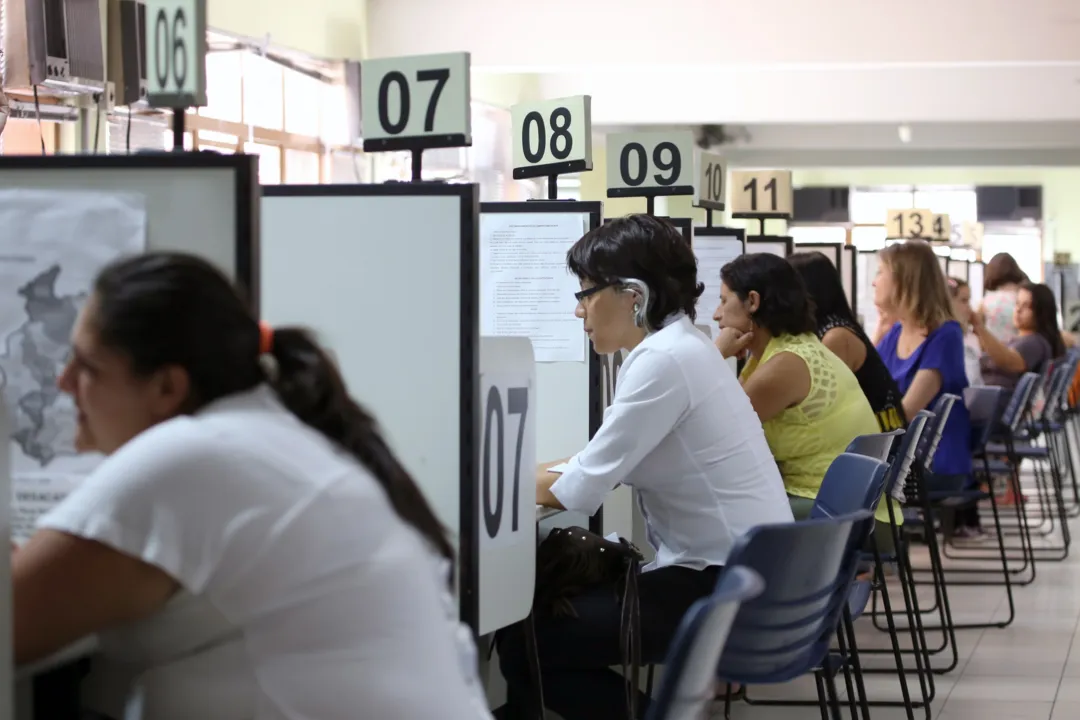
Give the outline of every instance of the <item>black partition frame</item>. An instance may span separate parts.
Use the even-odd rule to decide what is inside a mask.
[[[748,253],[758,252],[754,247],[755,244],[770,244],[783,243],[785,247],[785,257],[789,257],[793,254],[794,246],[793,238],[789,236],[766,236],[759,235],[755,236],[748,236],[746,239],[746,248]]]
[[[135,170],[232,169],[235,173],[236,195],[237,199],[236,218],[235,281],[245,295],[256,315],[259,309],[259,201],[261,193],[258,177],[258,156],[242,154],[226,155],[210,152],[154,153],[123,155],[92,155],[8,156],[0,155],[0,172],[7,170],[93,170],[112,171]]]
[[[858,265],[858,249],[855,245],[845,244],[842,251],[850,256],[851,278],[851,284],[852,292],[850,302],[852,313],[854,317],[858,318],[858,282],[859,278]],[[842,264],[840,270],[842,273]]]
[[[743,254],[747,253],[747,241],[745,229],[719,226],[698,226],[692,229],[693,237],[734,237],[741,241]]]
[[[956,265],[963,264],[963,277],[959,278],[966,283],[970,281],[970,261],[956,259],[949,257],[946,262],[946,276],[951,278],[954,277],[952,273],[952,268]]]
[[[692,219],[680,217],[653,216],[659,219],[666,221],[678,229],[679,229],[687,243],[692,243],[692,238],[695,231]],[[604,218],[603,223],[606,224],[619,218],[615,217]]]
[[[460,222],[460,247],[461,263],[458,269],[461,294],[459,378],[460,435],[459,486],[458,572],[460,619],[476,634],[479,620],[478,571],[479,537],[480,529],[476,512],[479,495],[479,464],[480,404],[479,361],[480,349],[479,302],[479,185],[418,182],[359,185],[276,185],[263,187],[263,193],[269,197],[328,197],[359,196],[363,197],[442,196],[458,197],[461,203]],[[460,478],[468,478],[469,482],[460,482]]]
[[[788,254],[794,254],[794,249],[797,248],[801,251],[812,251],[819,252],[831,259],[838,272],[842,272],[843,254],[845,245],[842,243],[797,243]]]
[[[589,232],[607,221],[603,219],[603,203],[594,201],[569,200],[539,200],[516,202],[486,202],[480,204],[480,213],[511,213],[528,214],[545,213],[556,214],[575,213],[589,216]],[[590,341],[588,345],[589,410],[589,434],[590,440],[598,431],[603,421],[604,407],[604,371],[605,359],[595,352]],[[602,507],[589,519],[590,531],[602,534],[603,512]],[[618,368],[611,368],[611,372],[616,372]]]

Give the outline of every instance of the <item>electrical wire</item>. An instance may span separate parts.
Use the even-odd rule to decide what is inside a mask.
[[[93,154],[98,154],[99,148],[101,118],[102,114],[101,109],[101,102],[104,94],[95,94],[94,99],[95,97],[96,118],[94,135]]]
[[[131,141],[132,119],[132,108],[130,102],[127,108],[126,140],[126,154],[131,154]]]
[[[43,129],[38,89],[37,85],[33,85],[33,94],[37,124],[39,131],[39,137],[41,145],[41,152],[43,156],[47,155]]]

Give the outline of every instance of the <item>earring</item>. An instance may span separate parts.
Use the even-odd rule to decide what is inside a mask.
[[[637,315],[640,311],[640,305],[636,303],[635,303],[633,307],[633,312]]]

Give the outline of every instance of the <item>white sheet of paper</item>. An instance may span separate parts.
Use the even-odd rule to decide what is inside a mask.
[[[0,197],[0,296],[0,384],[14,423],[11,444],[13,498],[12,517],[14,540],[23,541],[32,534],[37,519],[57,504],[101,461],[98,455],[77,454],[74,447],[77,417],[72,399],[58,390],[55,384],[70,351],[69,338],[77,314],[88,295],[99,269],[118,257],[144,251],[147,232],[147,216],[142,195],[75,191],[3,190]]]
[[[566,269],[566,252],[583,235],[588,216],[580,213],[481,213],[480,224],[481,252],[481,305],[480,314],[481,334],[489,336],[525,336],[531,338],[536,362],[583,362],[586,358],[585,346],[586,338],[581,320],[574,316],[575,304],[574,293],[580,289],[579,281]]]
[[[557,474],[561,474],[565,472],[569,469],[569,463],[561,463],[548,468],[548,472]]]
[[[698,280],[706,285],[704,291],[697,301],[696,309],[697,313],[696,324],[709,327],[713,337],[717,332],[717,327],[712,318],[720,302],[720,290],[721,284],[720,271],[724,266],[742,254],[743,243],[736,237],[699,236],[694,237],[693,248],[698,264]]]

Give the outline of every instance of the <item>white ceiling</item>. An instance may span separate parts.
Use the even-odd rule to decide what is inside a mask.
[[[588,93],[593,96],[594,124],[997,122],[1066,121],[1080,119],[1080,3],[1072,0],[776,0],[756,3],[721,0],[550,0],[541,4],[487,0],[367,0],[369,41],[371,57],[468,50],[477,72],[537,74],[543,97]]]

